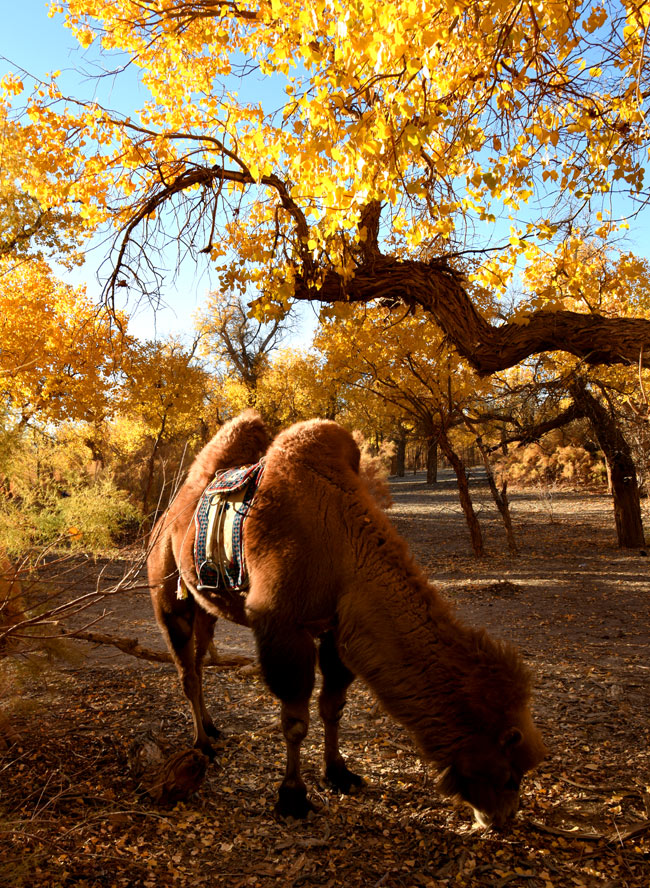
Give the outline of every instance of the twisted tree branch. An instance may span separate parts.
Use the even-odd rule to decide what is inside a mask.
[[[409,261],[381,256],[359,268],[352,279],[346,280],[333,271],[328,271],[319,285],[314,287],[305,275],[296,284],[295,299],[328,302],[368,302],[376,300],[391,304],[419,305],[430,314],[458,351],[480,375],[488,375],[515,365],[532,355],[547,351],[565,351],[591,364],[629,364],[650,366],[650,320],[643,318],[611,318],[568,311],[535,311],[522,320],[494,326],[479,314],[464,286],[462,275],[441,259],[430,262]]]

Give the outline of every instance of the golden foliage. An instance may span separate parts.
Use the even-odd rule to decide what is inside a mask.
[[[125,234],[125,246],[138,225],[149,243],[165,222],[165,205],[174,205],[195,248],[211,254],[228,292],[257,287],[259,316],[276,317],[286,309],[300,275],[317,283],[328,268],[344,278],[352,276],[360,257],[370,255],[377,234],[364,212],[374,200],[388,208],[380,236],[393,255],[429,259],[470,226],[504,220],[510,231],[499,251],[474,269],[474,279],[491,289],[505,290],[517,263],[533,262],[535,249],[562,238],[565,227],[581,213],[602,212],[598,227],[607,238],[618,230],[601,201],[616,193],[637,197],[643,193],[649,133],[647,122],[647,7],[623,0],[509,5],[498,0],[453,2],[436,7],[410,0],[322,0],[306,5],[290,0],[214,4],[205,0],[175,0],[162,4],[112,0],[69,0],[65,7],[54,4],[83,47],[98,39],[105,52],[120,51],[135,60],[151,99],[131,118],[112,115],[96,104],[66,102],[54,77],[25,98],[21,78],[10,75],[3,81],[5,117],[10,102],[23,104],[28,117],[17,139],[27,150],[28,162],[18,175],[21,192],[48,209],[76,204],[89,228],[110,217]],[[274,92],[273,113],[260,100],[258,86],[242,80],[239,94],[232,89],[232,73],[257,69]]]
[[[391,415],[394,420],[408,418],[429,435],[435,427],[447,425],[460,408],[470,402],[488,384],[480,381],[467,365],[449,349],[439,331],[423,311],[408,313],[397,321],[387,309],[362,306],[339,306],[321,325],[315,338],[315,345],[326,356],[326,372],[372,401],[382,398],[386,412],[384,426]]]
[[[555,485],[584,488],[594,486],[602,486],[606,479],[606,469],[603,461],[596,458],[582,446],[575,444],[567,444],[555,446],[550,442],[534,443],[511,451],[509,455],[498,460],[495,466],[496,471],[514,487],[533,487]]]
[[[104,417],[109,409],[109,392],[112,375],[116,369],[122,346],[121,336],[105,312],[97,308],[87,297],[83,287],[73,287],[58,280],[44,261],[30,260],[14,266],[6,258],[0,264],[0,399],[15,419],[25,421],[37,413],[39,420],[81,419],[95,421]]]
[[[120,436],[126,447],[136,446],[146,437],[165,439],[180,435],[191,437],[196,433],[203,410],[208,384],[208,373],[195,358],[195,349],[186,346],[172,337],[165,340],[132,343],[131,348],[123,354],[121,364],[122,379],[117,399],[117,410],[121,418]]]
[[[39,177],[48,177],[54,170],[45,166],[52,163],[52,158],[60,158],[64,163],[65,151],[62,145],[47,143],[48,150],[44,150],[43,133],[32,124],[21,125],[12,119],[6,97],[0,92],[0,257],[10,256],[15,260],[22,260],[26,257],[41,259],[46,255],[55,256],[59,262],[71,265],[82,262],[81,249],[87,234],[77,208],[68,201],[68,189],[60,178],[58,198],[48,192],[46,203],[42,202],[38,195]],[[16,96],[22,92],[22,81],[9,74],[2,82],[6,94]]]

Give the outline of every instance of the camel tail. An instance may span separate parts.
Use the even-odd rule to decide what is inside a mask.
[[[266,451],[269,443],[268,431],[261,416],[256,410],[248,409],[223,425],[211,440],[198,454],[189,470],[186,483],[193,487],[198,486],[204,489],[217,471],[257,462]]]

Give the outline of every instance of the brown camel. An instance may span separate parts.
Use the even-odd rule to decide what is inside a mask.
[[[325,732],[325,775],[339,791],[350,792],[364,781],[348,769],[339,750],[338,727],[349,684],[357,675],[369,686],[387,711],[408,729],[423,755],[439,769],[441,791],[470,803],[481,823],[501,826],[517,811],[522,774],[543,759],[544,745],[530,715],[530,677],[516,650],[460,623],[414,563],[405,544],[371,496],[359,472],[359,451],[351,435],[334,422],[315,420],[299,423],[279,435],[268,448],[264,424],[256,413],[248,411],[225,425],[198,456],[175,500],[154,529],[148,568],[154,609],[173,656],[194,715],[194,745],[210,753],[210,737],[218,734],[204,704],[201,685],[201,664],[218,616],[252,627],[262,670],[269,688],[281,702],[281,721],[287,748],[287,765],[276,808],[280,814],[304,817],[311,808],[300,772],[300,745],[307,733],[317,658],[324,679],[318,705]],[[250,585],[245,594],[200,589],[193,561],[194,513],[201,493],[217,470],[256,462],[266,450],[266,467],[244,529],[244,547]]]

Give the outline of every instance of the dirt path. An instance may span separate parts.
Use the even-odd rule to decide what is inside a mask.
[[[474,488],[489,557],[474,560],[453,484],[446,478],[429,490],[420,475],[395,481],[392,518],[419,561],[466,620],[518,645],[536,674],[535,712],[550,747],[549,757],[527,782],[522,813],[512,831],[503,835],[477,832],[464,809],[455,809],[435,792],[434,779],[416,756],[404,731],[384,716],[362,686],[354,687],[344,720],[342,742],[353,764],[370,782],[359,797],[340,797],[323,787],[320,776],[321,730],[315,718],[305,749],[305,777],[321,813],[306,823],[277,822],[271,810],[284,759],[276,705],[257,676],[235,671],[208,673],[207,698],[229,736],[198,795],[173,809],[160,809],[139,794],[125,764],[129,743],[149,727],[173,749],[187,744],[191,724],[172,667],[138,661],[110,648],[85,646],[86,660],[29,681],[29,704],[38,708],[14,719],[19,735],[0,760],[0,885],[17,886],[222,886],[336,886],[404,888],[437,886],[647,888],[650,883],[650,657],[649,558],[616,549],[611,504],[607,497],[556,492],[551,496],[511,495],[520,556],[508,555],[502,527],[478,476]],[[102,603],[110,611],[99,624],[102,632],[137,637],[143,645],[162,649],[144,584]],[[216,635],[222,654],[254,654],[249,631],[223,622]],[[103,582],[114,583],[130,564],[78,564],[69,580],[87,589],[104,567]]]

